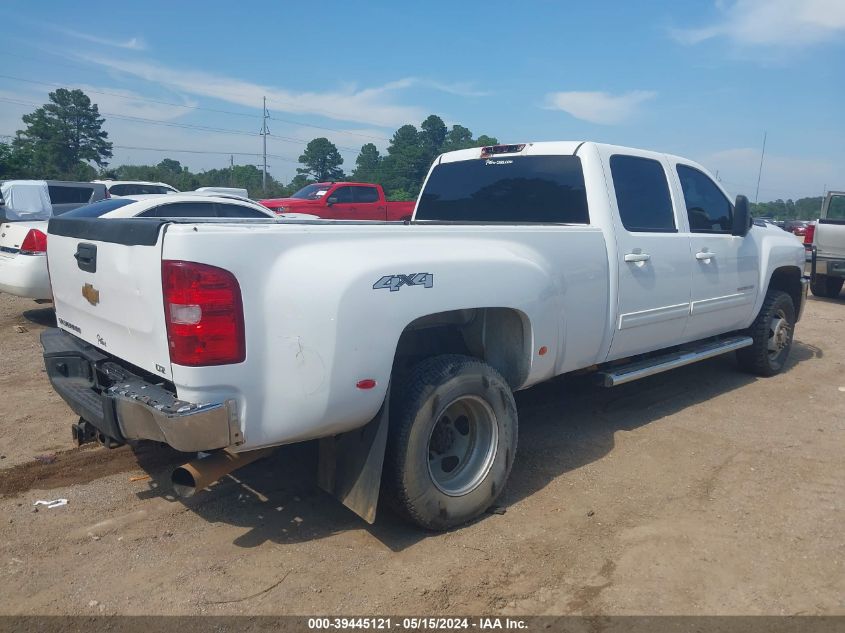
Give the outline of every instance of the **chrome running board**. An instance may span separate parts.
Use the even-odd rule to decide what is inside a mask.
[[[617,386],[666,371],[704,360],[752,345],[753,341],[751,337],[745,336],[735,336],[730,338],[714,341],[709,341],[692,348],[686,348],[664,355],[615,367],[599,372],[603,386],[609,387]]]

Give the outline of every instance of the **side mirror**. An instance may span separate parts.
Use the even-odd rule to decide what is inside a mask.
[[[330,207],[336,203],[338,202],[338,201],[337,197],[333,196],[328,198],[327,199],[326,203],[328,207]]]
[[[749,231],[752,221],[749,209],[749,205],[747,197],[742,195],[737,195],[735,205],[733,219],[733,224],[731,234],[737,236],[744,237]]]

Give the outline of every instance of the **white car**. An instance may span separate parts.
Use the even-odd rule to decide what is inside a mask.
[[[110,197],[119,197],[152,194],[163,194],[178,193],[179,191],[170,185],[160,182],[138,181],[98,180],[92,182],[103,184],[106,188]]]
[[[65,214],[61,217],[101,218],[164,217],[227,218],[277,218],[273,212],[259,204],[235,197],[219,195],[174,193],[169,195],[150,195],[127,197],[117,197],[90,204]],[[51,301],[52,295],[46,261],[47,231],[48,221],[8,221],[0,225],[0,292],[43,301]]]

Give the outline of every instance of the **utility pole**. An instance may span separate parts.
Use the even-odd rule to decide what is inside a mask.
[[[757,186],[755,196],[755,204],[757,204],[759,195],[759,190],[762,171],[765,149],[767,134],[766,130],[764,132],[763,143],[762,147],[760,164],[758,173]]]
[[[267,145],[266,140],[269,133],[267,122],[269,115],[266,106],[266,96],[263,99],[263,121],[261,133],[263,140],[263,162],[262,185],[262,193],[266,198],[267,189],[266,185],[267,175]]]

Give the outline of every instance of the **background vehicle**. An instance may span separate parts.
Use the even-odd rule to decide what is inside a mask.
[[[117,197],[90,204],[64,214],[68,217],[97,218],[163,217],[230,218],[273,218],[274,214],[258,204],[223,196],[180,194],[171,194],[166,196],[158,195],[127,197]],[[52,299],[52,294],[46,261],[47,221],[4,223],[0,228],[0,291],[19,296],[45,301]]]
[[[806,226],[810,222],[806,220],[785,220],[782,229],[795,235],[803,236],[805,233]]]
[[[107,189],[110,196],[115,197],[139,195],[177,193],[177,189],[165,183],[157,182],[137,181],[97,180],[92,182],[103,184]]]
[[[320,485],[372,522],[382,480],[391,505],[409,519],[429,529],[444,529],[477,517],[497,498],[506,483],[516,453],[518,422],[513,392],[567,372],[597,369],[604,385],[610,387],[735,350],[741,368],[766,377],[783,369],[806,295],[803,246],[776,228],[751,226],[747,200],[740,195],[735,205],[703,168],[685,158],[595,143],[551,142],[469,149],[442,155],[431,168],[410,224],[312,221],[255,223],[146,220],[93,222],[77,218],[55,218],[50,224],[49,253],[59,328],[42,335],[47,372],[56,390],[84,421],[74,431],[83,442],[96,436],[109,445],[138,438],[163,441],[182,451],[220,451],[175,471],[177,489],[187,493],[262,455],[266,447],[320,438]],[[96,249],[96,270],[78,265],[80,253]],[[95,306],[85,294],[88,287],[97,292]]]
[[[812,249],[811,272],[811,288],[814,295],[829,298],[837,297],[841,292],[845,278],[845,191],[832,191],[827,193],[823,202],[819,219],[807,227],[804,238],[805,242]]]
[[[107,195],[105,186],[101,183],[95,182],[80,182],[47,180],[49,195],[52,207],[52,215],[59,215],[89,203],[105,199]],[[5,203],[0,196],[0,221],[5,221]],[[6,181],[0,181],[1,184]]]
[[[194,190],[199,193],[222,194],[238,196],[244,198],[249,199],[248,190],[244,188],[226,187],[201,187]]]
[[[304,213],[327,219],[369,220],[393,221],[410,219],[414,208],[414,201],[387,201],[382,187],[376,184],[348,182],[320,183],[308,185],[298,191],[289,198],[259,200],[260,203],[278,213]]]

